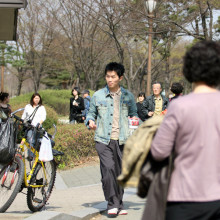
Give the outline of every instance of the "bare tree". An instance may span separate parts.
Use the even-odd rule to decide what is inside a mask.
[[[32,78],[35,93],[38,90],[40,85],[40,82],[44,74],[47,67],[46,58],[50,49],[50,46],[54,38],[54,32],[52,28],[53,24],[53,19],[49,15],[49,13],[41,7],[40,0],[33,2],[29,2],[28,6],[19,17],[19,43],[23,50],[26,55],[25,57],[27,61],[31,78]]]

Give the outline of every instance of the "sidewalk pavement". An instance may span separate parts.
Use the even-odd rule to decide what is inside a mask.
[[[23,219],[30,220],[71,220],[91,220],[89,219],[103,220],[108,219],[106,211],[106,204],[104,197],[100,180],[101,179],[99,165],[95,165],[91,166],[87,166],[66,171],[58,171],[54,189],[44,210],[36,213],[33,213],[27,208],[26,195],[19,193],[10,207],[6,212],[0,214],[0,220],[19,220]],[[136,189],[132,188],[126,188],[124,196],[124,203],[125,209],[127,209],[129,214],[126,216],[118,216],[117,219],[130,220],[137,219],[137,220],[141,219],[142,214],[145,203],[145,200],[136,196]],[[26,188],[22,191],[26,193]]]

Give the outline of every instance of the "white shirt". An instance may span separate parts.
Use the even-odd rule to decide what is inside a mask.
[[[40,123],[41,120],[44,121],[46,120],[46,111],[44,106],[40,106],[37,110],[35,115],[34,118],[33,117],[33,114],[30,119],[34,119],[32,121],[32,125],[35,126],[39,123]],[[35,109],[36,107],[34,108],[31,104],[27,104],[29,105],[26,105],[23,113],[21,118],[24,119],[28,119]]]

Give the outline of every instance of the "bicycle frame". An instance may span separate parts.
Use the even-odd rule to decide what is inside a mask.
[[[24,165],[24,182],[26,187],[38,188],[43,187],[48,185],[48,181],[47,180],[45,167],[43,162],[41,161],[39,161],[39,154],[34,148],[30,146],[26,139],[27,138],[22,138],[22,140],[19,146],[19,150],[22,154],[22,158]],[[32,177],[37,164],[37,163],[41,163],[43,170],[44,175],[46,180],[46,184],[42,185],[34,185],[30,184],[31,177]],[[35,159],[32,167],[28,176],[27,175],[26,168],[25,151],[25,147],[33,152],[35,156]]]

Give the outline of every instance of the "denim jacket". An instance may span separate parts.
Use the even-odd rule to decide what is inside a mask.
[[[89,120],[95,121],[97,119],[96,123],[97,127],[95,133],[95,141],[100,142],[105,144],[109,144],[112,128],[113,115],[114,111],[114,105],[113,107],[114,102],[112,96],[111,98],[110,92],[108,86],[95,92],[91,100],[90,105],[89,111],[87,115],[85,123],[88,128]],[[128,116],[134,116],[138,117],[136,105],[133,94],[127,90],[120,86],[121,90],[121,94],[119,110],[119,145],[124,144],[129,135]]]

